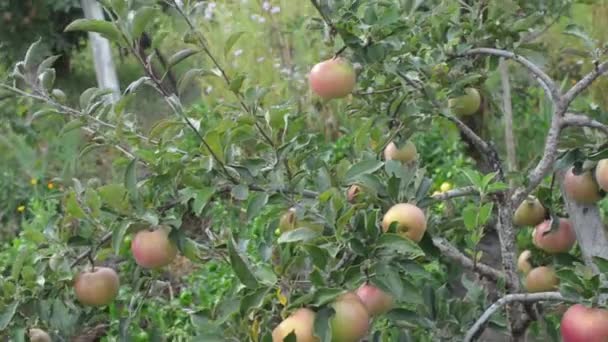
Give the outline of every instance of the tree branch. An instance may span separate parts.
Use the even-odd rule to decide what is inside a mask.
[[[561,99],[562,108],[567,109],[569,105],[574,99],[578,95],[583,91],[594,81],[599,77],[608,71],[608,61],[603,63],[595,66],[594,70],[590,72],[579,81],[571,88],[565,93]]]
[[[534,77],[541,85],[549,97],[555,101],[559,100],[561,96],[559,90],[552,79],[534,63],[522,56],[509,51],[491,48],[475,48],[462,53],[461,56],[482,55],[491,55],[514,60],[530,71]]]
[[[441,201],[447,200],[453,198],[469,196],[478,194],[478,192],[476,188],[472,186],[466,186],[468,187],[464,187],[451,190],[444,192],[431,196],[434,200]]]
[[[488,265],[478,262],[476,263],[457,249],[456,247],[450,244],[447,240],[438,237],[434,237],[433,240],[434,245],[441,251],[442,255],[458,263],[462,266],[489,278],[494,281],[498,281],[500,279],[506,279],[508,287],[512,285],[507,280],[504,273]]]
[[[89,255],[93,250],[94,248],[92,247],[82,253],[74,260],[70,266],[71,269],[83,261],[86,260]],[[95,248],[95,250],[96,249],[102,246],[108,242],[112,239],[113,232],[111,231],[110,231],[103,236]]]
[[[494,313],[507,304],[514,302],[528,302],[526,303],[542,301],[572,301],[562,296],[559,292],[541,292],[539,293],[526,293],[510,294],[503,297],[493,304],[484,312],[467,332],[463,341],[466,342],[470,342],[474,340],[484,325]]]
[[[566,114],[561,121],[562,127],[574,126],[579,127],[586,127],[593,128],[599,130],[606,135],[608,135],[608,126],[587,116],[583,114],[566,113]]]
[[[505,59],[501,58],[499,65],[503,94],[502,92],[503,103],[505,140],[507,155],[507,167],[509,172],[516,171],[517,166],[515,138],[513,132],[513,114],[512,105],[511,88],[507,63]]]

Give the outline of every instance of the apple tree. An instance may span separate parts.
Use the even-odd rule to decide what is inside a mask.
[[[117,102],[108,101],[106,89],[85,89],[74,104],[55,85],[54,56],[46,56],[36,41],[0,88],[38,103],[30,124],[36,129],[54,126],[58,134],[80,129],[87,142],[76,157],[82,160],[101,151],[112,157],[113,180],[103,182],[94,177],[66,181],[57,213],[36,218],[42,225],[25,225],[22,233],[37,244],[13,246],[15,262],[2,262],[3,302],[0,329],[21,340],[28,328],[42,329],[61,341],[77,334],[79,325],[115,332],[108,340],[131,340],[134,326],[150,329],[153,341],[167,338],[153,310],[186,289],[166,286],[166,266],[183,259],[195,264],[215,263],[229,268],[234,279],[217,300],[201,309],[184,298],[179,311],[191,329],[183,340],[228,341],[347,341],[540,340],[588,341],[608,339],[608,313],[604,311],[608,246],[599,204],[608,190],[604,114],[584,92],[608,70],[606,47],[575,25],[564,29],[581,47],[585,72],[577,78],[554,74],[538,61],[542,45],[536,40],[578,4],[574,1],[406,1],[314,0],[280,5],[306,7],[288,23],[272,21],[277,35],[298,26],[307,32],[298,48],[314,50],[314,58],[297,58],[288,47],[279,51],[289,79],[279,84],[260,80],[266,70],[240,69],[231,52],[241,41],[256,38],[255,33],[233,30],[239,23],[232,21],[223,40],[210,39],[207,2],[104,0],[105,20],[77,19],[64,30],[98,32],[141,64],[143,76],[130,82]],[[527,93],[537,94],[545,121],[540,152],[518,168],[513,133],[520,113],[511,105]],[[457,187],[433,192],[432,158],[424,153],[452,134],[458,137],[473,162],[459,168]],[[151,87],[164,102],[165,116],[146,129],[134,112],[141,89]],[[183,94],[196,85],[221,89],[220,95],[201,92],[202,105],[189,105]],[[151,36],[153,50],[142,48],[142,34]],[[157,29],[160,20],[170,22],[175,32]],[[277,12],[269,1],[262,3],[267,13]],[[595,322],[592,328],[581,328],[581,321]],[[166,81],[170,73],[177,75],[175,84]],[[228,0],[220,9],[241,2]],[[159,54],[160,45],[172,48]]]

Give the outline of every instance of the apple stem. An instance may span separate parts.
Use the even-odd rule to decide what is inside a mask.
[[[91,271],[94,272],[95,270],[95,263],[92,255],[92,251],[91,249],[87,255],[87,257],[91,265]]]

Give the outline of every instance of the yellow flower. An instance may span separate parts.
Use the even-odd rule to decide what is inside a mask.
[[[17,210],[18,212],[23,213],[25,211],[25,207],[26,206],[22,205],[18,207]]]
[[[34,186],[38,184],[38,180],[34,178],[33,177],[30,181],[30,184]]]
[[[54,189],[55,185],[54,187],[54,183],[50,182],[47,184],[47,188],[50,190]]]
[[[452,189],[452,184],[448,182],[443,182],[440,187],[441,192],[446,192]]]

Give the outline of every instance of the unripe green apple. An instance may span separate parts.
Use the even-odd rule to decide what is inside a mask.
[[[314,336],[314,326],[315,314],[312,310],[305,308],[300,308],[292,313],[292,314],[280,323],[272,332],[272,342],[283,342],[284,339],[294,331],[296,338],[296,342],[317,342],[320,340]]]
[[[392,141],[385,147],[384,152],[384,156],[385,160],[395,160],[399,161],[403,163],[411,163],[417,159],[417,151],[416,146],[409,140],[400,148]]]
[[[581,304],[574,304],[566,311],[562,317],[560,328],[563,342],[603,342],[608,341],[608,310],[600,308],[589,308]]]
[[[397,226],[396,229],[397,233],[414,241],[418,242],[422,239],[427,227],[426,219],[423,211],[417,206],[407,203],[399,203],[390,208],[384,215],[382,222],[382,227],[384,232],[387,232],[393,222],[397,222]]]
[[[518,270],[524,274],[525,274],[529,273],[532,268],[532,266],[529,260],[531,256],[531,251],[527,250],[526,250],[522,252],[518,258],[518,264],[517,262]]]
[[[383,314],[391,310],[394,304],[394,298],[389,294],[374,286],[370,284],[364,284],[357,289],[356,293],[363,303],[371,316],[375,316]]]
[[[555,272],[552,268],[544,266],[540,266],[533,269],[526,275],[525,282],[525,286],[528,292],[532,293],[535,292],[539,292],[552,291],[556,289],[559,282]]]
[[[602,159],[597,164],[595,172],[596,180],[600,188],[605,191],[608,191],[608,159]]]
[[[571,223],[570,220],[564,218],[560,218],[558,227],[555,231],[551,231],[551,220],[547,220],[536,226],[532,234],[534,245],[544,251],[551,254],[568,252],[574,245],[576,241],[576,235]]]
[[[174,260],[177,255],[177,248],[173,242],[169,239],[169,233],[168,229],[160,228],[152,231],[144,230],[139,231],[132,240],[131,247],[132,254],[137,264],[142,267],[151,269],[160,268],[170,264]]]
[[[451,111],[455,114],[461,116],[465,116],[475,114],[479,109],[481,105],[481,96],[478,90],[474,88],[466,88],[464,91],[466,95],[459,96],[448,100],[448,105]]]
[[[343,58],[337,57],[316,64],[311,70],[308,78],[310,87],[315,94],[326,100],[345,97],[353,91],[356,81],[356,74],[350,63]]]
[[[367,334],[370,322],[370,317],[366,307],[357,295],[349,291],[335,300],[331,305],[335,312],[334,316],[331,317],[330,322],[332,333],[332,341],[347,342],[357,342]]]
[[[579,203],[586,204],[591,204],[597,202],[602,198],[599,187],[593,178],[591,171],[586,171],[579,175],[575,175],[573,172],[574,168],[572,167],[565,174],[563,182],[563,187],[569,198]]]
[[[532,197],[525,200],[521,203],[517,209],[514,214],[513,222],[519,226],[535,226],[541,223],[545,220],[546,212],[545,208],[537,198]]]
[[[33,328],[29,330],[29,334],[28,335],[30,342],[52,342],[50,335],[45,331],[37,328]]]
[[[295,208],[290,208],[289,210],[282,215],[279,221],[279,226],[280,231],[284,233],[285,232],[290,231],[296,228],[296,224],[297,222],[296,212]]]
[[[119,291],[120,282],[117,274],[113,269],[105,267],[96,267],[91,271],[85,271],[77,275],[74,279],[74,288],[77,299],[84,305],[95,306],[100,306],[107,305],[115,299]]]

